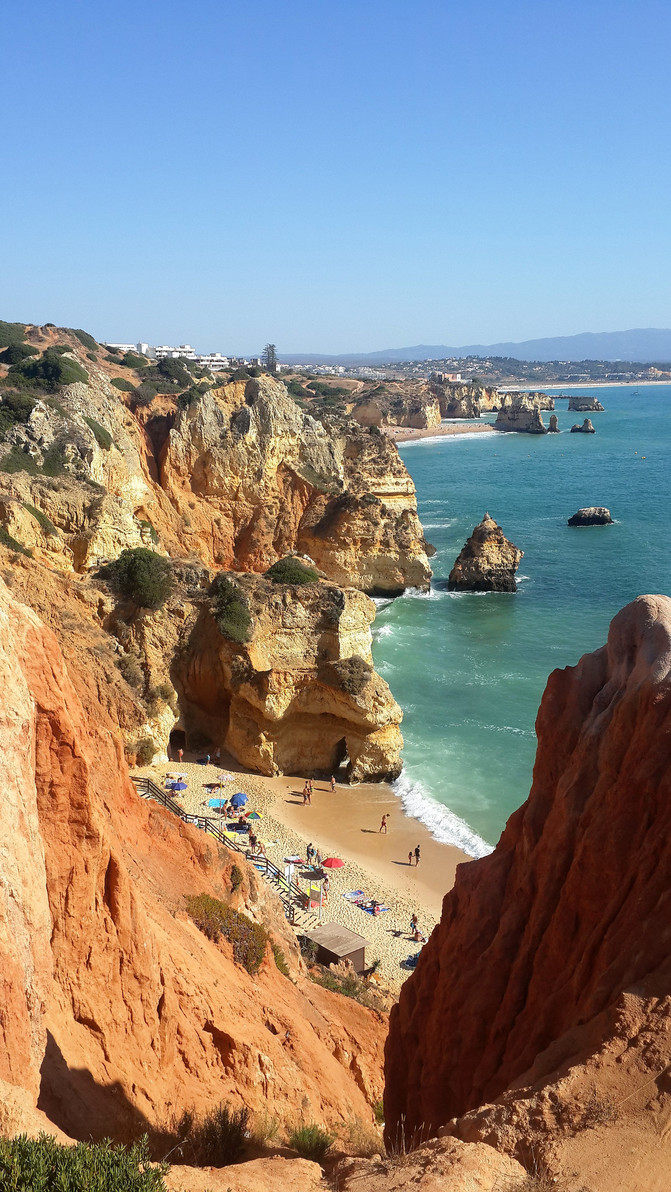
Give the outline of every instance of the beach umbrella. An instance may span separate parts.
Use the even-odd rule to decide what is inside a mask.
[[[262,817],[262,815],[256,811],[251,811],[248,813],[246,813],[246,818],[250,820],[260,820]]]
[[[187,789],[187,782],[178,782],[173,784],[173,790],[178,791],[182,791]]]
[[[212,808],[219,808],[226,804],[226,799],[222,798],[212,798],[214,799],[209,799],[207,805]]]
[[[336,868],[343,867],[344,863],[341,859],[334,857],[330,857],[322,860],[322,866],[329,868]]]
[[[241,806],[245,804],[248,800],[248,796],[242,792],[238,792],[231,798],[231,804],[236,808]]]

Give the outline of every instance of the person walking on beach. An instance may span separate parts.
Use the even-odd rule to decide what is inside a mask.
[[[318,847],[315,856],[315,864],[317,868],[321,868],[323,859],[320,851]]]
[[[324,903],[328,902],[330,883],[328,876],[324,876],[322,884],[322,898]]]
[[[416,913],[411,916],[410,924],[410,928],[409,935],[413,936],[418,927],[418,917]]]
[[[313,788],[312,779],[307,784],[307,803],[311,806],[311,800]]]
[[[414,848],[415,865],[418,866],[420,859],[420,846],[419,844]]]
[[[305,806],[308,801],[308,782],[306,778],[304,785],[302,793],[303,805]]]
[[[335,794],[336,790],[336,784],[335,777],[332,775],[330,779],[331,789],[332,794]]]
[[[307,864],[310,865],[312,864],[312,860],[314,856],[315,851],[312,843],[308,843],[306,850],[306,856]]]
[[[413,855],[411,850],[408,854],[408,865],[411,866],[412,864],[412,857]]]
[[[177,752],[179,762],[181,765],[183,758],[184,750],[180,747]]]
[[[383,814],[379,830],[379,834],[383,832],[387,835],[387,828],[388,814]]]

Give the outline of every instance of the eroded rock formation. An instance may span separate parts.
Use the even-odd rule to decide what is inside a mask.
[[[549,420],[548,433],[559,433],[559,428],[557,415],[552,413]]]
[[[585,396],[573,395],[568,398],[568,410],[578,412],[603,412],[604,408],[597,398]]]
[[[487,591],[513,592],[517,590],[515,574],[524,553],[506,539],[500,527],[486,512],[483,518],[463,547],[449,575],[448,586],[449,590],[478,592]]]
[[[586,526],[612,524],[613,519],[607,507],[587,507],[580,509],[568,519],[568,526]]]
[[[54,635],[0,583],[0,676],[11,697],[0,704],[4,770],[0,864],[0,1080],[14,1090],[14,1120],[24,1123],[32,1103],[70,1136],[129,1138],[192,1106],[200,1111],[223,1099],[269,1109],[283,1119],[303,1111],[318,1120],[373,1117],[369,1107],[379,1096],[383,1019],[355,1004],[337,998],[303,978],[295,942],[276,897],[239,855],[216,849],[211,839],[137,796],[128,778],[117,725],[90,689],[86,711],[76,691]],[[297,985],[277,971],[269,948],[257,979],[233,961],[229,943],[210,943],[184,914],[184,894],[213,893],[265,925],[286,956]],[[233,895],[230,877],[233,860],[243,868],[243,884]]]
[[[571,433],[579,433],[592,434],[596,433],[595,429],[590,419],[586,418],[582,424],[576,423],[571,428]]]
[[[495,430],[540,434],[547,433],[540,409],[549,407],[541,405],[536,395],[524,394],[508,394],[503,396],[495,424]]]
[[[374,781],[398,777],[401,769],[401,712],[384,680],[372,668],[370,626],[375,616],[374,603],[361,592],[322,583],[279,585],[261,577],[232,575],[214,580],[212,601],[203,606],[182,649],[178,650],[173,670],[188,738],[202,736],[228,750],[243,764],[264,774],[331,772],[347,758],[349,779]],[[241,600],[252,618],[248,641],[241,644],[228,637],[226,614],[217,616],[218,593],[224,583],[236,602]]]
[[[650,1142],[669,1107],[668,1087],[661,1075],[671,1060],[668,1031],[671,972],[671,922],[668,911],[671,864],[671,600],[662,596],[640,597],[614,617],[606,646],[550,676],[537,719],[538,746],[532,789],[527,802],[511,817],[494,853],[458,868],[455,887],[444,899],[442,917],[392,1013],[386,1056],[385,1111],[389,1138],[403,1116],[407,1131],[428,1123],[433,1131],[454,1119],[449,1131],[514,1151],[523,1135],[528,1145],[555,1130],[554,1142],[575,1160],[578,1151],[570,1139],[589,1120],[588,1091],[599,1088],[593,1122],[616,1134],[618,1114],[649,1112],[647,1129],[639,1122],[621,1156],[624,1165],[641,1155],[640,1138]],[[608,1174],[588,1183],[597,1188],[664,1186],[614,1182],[612,1160]],[[654,1161],[660,1172],[665,1163],[660,1151]]]

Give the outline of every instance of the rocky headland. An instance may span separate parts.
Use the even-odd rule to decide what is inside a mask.
[[[602,1190],[662,1187],[671,1163],[668,1134],[670,1045],[668,1028],[671,937],[668,916],[671,795],[668,744],[671,722],[671,599],[647,595],[627,606],[612,621],[607,645],[568,668],[552,673],[537,718],[538,749],[531,792],[526,803],[512,816],[493,855],[459,868],[454,889],[446,896],[441,919],[392,1013],[385,1063],[386,1131],[391,1140],[402,1120],[406,1133],[423,1129],[486,1143],[527,1162],[533,1154],[543,1171],[575,1173],[565,1186]]]
[[[506,539],[500,527],[486,512],[483,518],[463,547],[449,575],[448,590],[480,592],[486,591],[513,592],[517,590],[515,574],[524,553]]]
[[[605,507],[586,507],[580,509],[568,519],[568,526],[587,526],[611,524],[613,520],[610,513],[609,509]]]
[[[543,434],[547,433],[541,412],[542,408],[554,408],[554,406],[542,406],[536,396],[528,394],[507,394],[502,401],[494,426],[496,430],[537,434]]]

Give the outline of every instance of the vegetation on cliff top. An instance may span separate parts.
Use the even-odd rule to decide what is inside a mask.
[[[49,1135],[42,1134],[36,1139],[21,1135],[14,1138],[0,1138],[0,1188],[10,1192],[91,1192],[161,1192],[165,1189],[164,1176],[168,1170],[168,1164],[151,1165],[146,1138],[128,1148],[108,1141],[90,1144],[80,1142],[76,1146],[62,1145]]]
[[[25,337],[26,329],[24,325],[19,323],[11,323],[0,320],[0,347],[7,347],[11,345],[20,344],[24,341]]]
[[[293,584],[305,584],[314,582],[319,579],[318,572],[298,559],[291,556],[277,561],[265,572],[265,576],[276,583]]]
[[[79,382],[88,383],[88,373],[76,360],[65,358],[64,353],[70,350],[65,346],[50,347],[37,359],[28,359],[11,366],[5,382],[9,387],[15,388],[19,387],[51,392],[63,386]]]
[[[116,590],[142,607],[155,610],[163,605],[172,591],[172,574],[169,560],[144,547],[124,550],[116,560],[102,568],[99,574]]]

